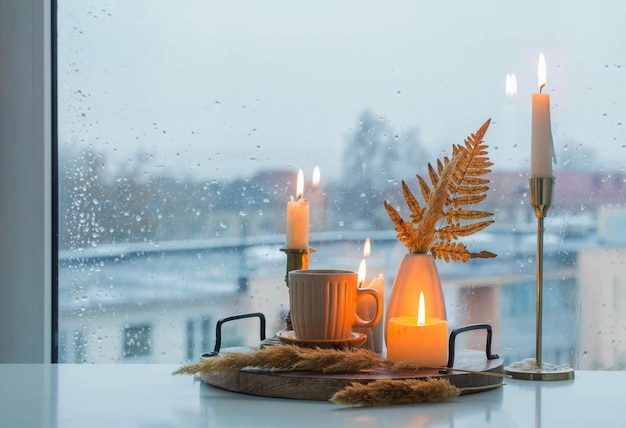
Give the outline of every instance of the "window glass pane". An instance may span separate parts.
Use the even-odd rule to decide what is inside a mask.
[[[494,259],[474,259],[467,263],[436,261],[445,292],[448,322],[453,327],[476,322],[489,322],[495,329],[494,348],[509,362],[535,356],[535,284],[537,221],[529,202],[531,94],[538,92],[537,61],[540,51],[546,55],[548,77],[544,92],[551,96],[552,129],[557,157],[554,198],[544,225],[544,360],[586,369],[625,369],[624,250],[626,243],[624,120],[626,38],[622,30],[626,5],[614,0],[599,8],[579,8],[568,2],[527,2],[514,8],[494,1],[442,3],[394,2],[183,1],[179,2],[58,0],[59,233],[59,361],[64,362],[181,362],[196,359],[214,346],[216,320],[236,313],[261,311],[268,317],[268,336],[283,328],[288,308],[284,254],[286,203],[296,191],[296,173],[301,167],[305,174],[305,196],[310,202],[311,267],[358,270],[366,237],[372,238],[372,253],[367,258],[369,277],[384,274],[388,294],[406,248],[398,240],[382,202],[389,201],[407,216],[400,183],[404,179],[416,195],[420,195],[416,174],[428,176],[427,165],[450,154],[452,144],[460,144],[488,118],[493,119],[485,139],[493,164],[487,199],[478,207],[494,213],[495,224],[464,241],[472,251],[490,250],[499,256]],[[258,345],[258,319],[248,319],[225,327],[223,346]],[[464,337],[461,346],[482,349],[480,334]],[[518,92],[506,94],[505,76],[515,73]],[[322,173],[319,186],[312,186],[312,172],[317,165]]]
[[[149,325],[143,325],[139,326],[130,326],[124,328],[123,336],[124,342],[123,346],[124,352],[124,358],[133,358],[137,357],[148,356],[152,353],[151,328]]]

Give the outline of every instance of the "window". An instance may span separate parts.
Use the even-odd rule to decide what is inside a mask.
[[[624,202],[624,60],[626,41],[621,30],[626,7],[616,0],[600,8],[578,8],[567,2],[529,2],[514,7],[489,1],[422,4],[409,2],[192,2],[154,4],[148,1],[92,3],[58,0],[59,304],[60,361],[111,362],[137,355],[155,362],[183,362],[212,348],[214,322],[233,313],[260,311],[268,315],[268,335],[282,328],[287,306],[284,253],[285,204],[295,191],[295,173],[301,167],[307,176],[305,194],[311,205],[311,267],[358,269],[365,238],[373,239],[368,271],[384,274],[388,292],[404,250],[381,203],[402,204],[401,179],[417,190],[415,174],[426,175],[426,167],[492,117],[486,140],[494,163],[486,209],[494,213],[496,223],[466,243],[498,254],[497,259],[448,264],[438,261],[451,325],[488,321],[495,326],[494,346],[509,362],[534,355],[536,219],[528,201],[531,92],[537,92],[536,67],[539,52],[546,54],[554,140],[557,155],[555,196],[545,226],[544,359],[581,368],[624,369],[620,344],[626,342],[619,324],[607,325],[606,312],[623,294]],[[228,335],[228,345],[256,344],[257,326],[243,322]],[[518,77],[518,93],[508,97],[503,83],[510,72]],[[315,188],[309,179],[315,166],[320,166],[322,182]],[[82,339],[71,339],[74,331],[82,331]],[[150,324],[135,325],[140,316]]]
[[[194,361],[196,357],[195,336],[195,325],[193,320],[187,320],[186,329],[186,361]]]
[[[152,353],[152,342],[151,338],[152,334],[150,325],[140,325],[138,326],[129,326],[124,328],[123,333],[123,337],[124,341],[123,346],[123,355],[124,359],[148,356]]]

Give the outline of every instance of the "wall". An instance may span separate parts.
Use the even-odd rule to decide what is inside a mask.
[[[51,135],[50,96],[50,6],[47,0],[0,1],[0,363],[15,362],[50,362],[50,325],[51,255],[50,160]]]

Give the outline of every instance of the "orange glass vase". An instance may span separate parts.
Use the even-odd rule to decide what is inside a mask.
[[[424,293],[425,316],[447,321],[444,299],[438,272],[433,256],[429,254],[406,254],[401,262],[396,274],[386,308],[385,317],[385,340],[387,344],[387,326],[390,319],[398,317],[417,317],[420,293]]]

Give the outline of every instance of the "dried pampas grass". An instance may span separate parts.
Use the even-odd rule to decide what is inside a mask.
[[[323,373],[353,373],[361,371],[380,369],[393,372],[402,370],[411,371],[417,371],[420,367],[412,362],[396,362],[382,358],[378,354],[366,349],[314,349],[304,348],[292,345],[275,345],[248,353],[231,352],[184,366],[174,372],[174,374],[228,374],[235,373],[246,367],[254,367],[264,369],[278,369],[296,371],[307,371]]]
[[[295,371],[307,371],[327,374],[338,373],[354,373],[366,371],[379,370],[393,373],[402,371],[407,372],[423,369],[452,370],[452,371],[481,374],[485,376],[510,377],[499,373],[477,371],[454,368],[421,366],[411,361],[396,361],[384,358],[366,348],[339,349],[304,348],[293,345],[275,345],[247,353],[233,352],[210,358],[180,368],[172,374],[233,374],[244,368],[249,367]]]
[[[329,400],[337,404],[352,406],[362,406],[367,407],[376,406],[419,403],[431,403],[453,401],[461,394],[462,390],[453,385],[447,379],[433,378],[422,380],[413,379],[403,380],[378,380],[365,384],[355,383],[335,393]]]
[[[448,402],[453,401],[464,392],[475,392],[503,386],[503,384],[497,384],[485,386],[459,388],[453,385],[445,378],[427,378],[421,380],[417,379],[395,380],[382,379],[365,384],[355,382],[350,386],[338,391],[329,400],[340,405],[369,407],[376,406],[408,404]]]
[[[367,349],[336,349],[304,348],[292,345],[275,345],[248,353],[232,352],[203,360],[196,363],[186,365],[176,370],[173,374],[206,375],[212,374],[223,375],[235,374],[247,367],[271,370],[302,371],[327,374],[352,373],[371,371],[384,371],[388,373],[417,371],[421,368],[436,369],[443,369],[443,367],[421,367],[410,361],[395,361],[386,359]],[[498,384],[481,387],[469,387],[459,388],[453,385],[445,378],[427,378],[425,379],[381,379],[362,384],[357,382],[335,393],[330,400],[334,403],[351,406],[378,406],[382,405],[453,401],[456,397],[464,392],[490,389],[503,385]],[[497,373],[472,371],[453,368],[452,371],[474,373],[487,376],[506,377],[510,376]]]

